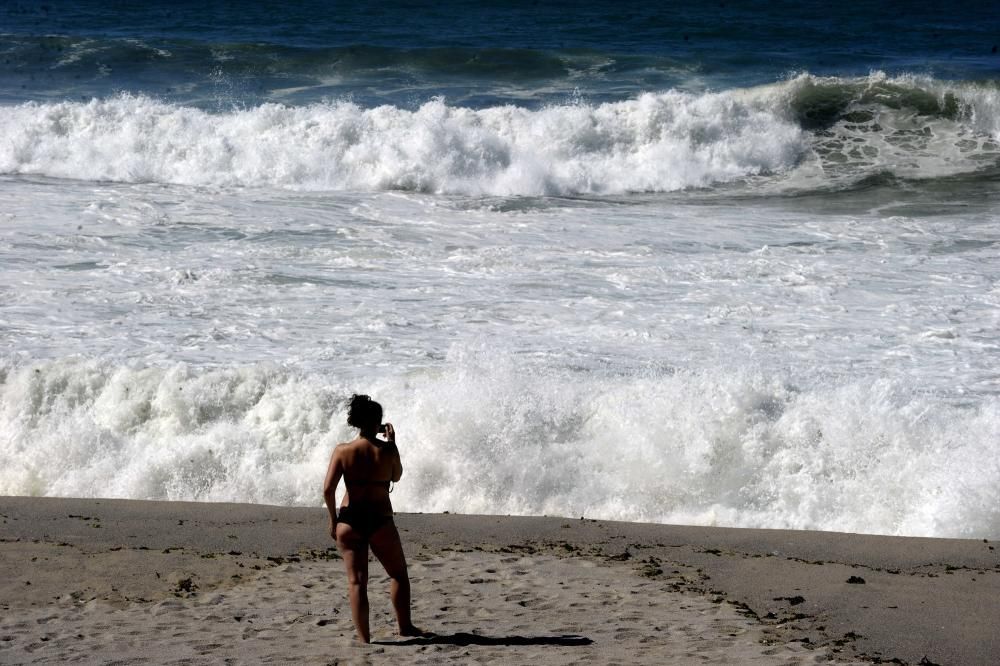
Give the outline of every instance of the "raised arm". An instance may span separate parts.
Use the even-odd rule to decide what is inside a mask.
[[[385,433],[386,439],[394,454],[391,476],[392,483],[399,482],[403,471],[400,457],[395,438],[395,430],[391,423],[385,423]]]
[[[324,483],[323,492],[324,499],[330,515],[329,532],[332,538],[336,539],[336,526],[337,522],[336,507],[336,489],[343,475],[343,468],[340,456],[340,448],[338,444],[332,455]]]

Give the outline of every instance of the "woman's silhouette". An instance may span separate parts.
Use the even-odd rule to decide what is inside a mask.
[[[416,636],[422,633],[410,621],[410,588],[405,558],[398,532],[394,524],[389,492],[391,483],[399,482],[403,469],[395,442],[395,431],[391,424],[381,425],[382,407],[366,395],[353,395],[346,422],[360,430],[358,437],[349,442],[339,444],[333,452],[324,484],[324,496],[330,515],[330,534],[336,541],[346,566],[352,615],[359,638],[366,643],[370,642],[369,607],[367,594],[369,545],[391,579],[391,598],[401,636]],[[335,491],[342,477],[345,481],[346,491],[338,514],[335,508]],[[384,433],[385,441],[376,438],[379,432]]]

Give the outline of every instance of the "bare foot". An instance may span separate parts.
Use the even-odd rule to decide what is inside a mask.
[[[403,637],[418,637],[432,635],[431,632],[427,632],[411,624],[406,628],[400,628],[399,635]]]

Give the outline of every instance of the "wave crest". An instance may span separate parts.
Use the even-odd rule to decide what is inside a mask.
[[[804,148],[800,130],[757,105],[739,103],[725,95],[695,96],[672,92],[612,104],[559,106],[532,111],[510,105],[474,111],[433,100],[413,112],[388,105],[367,110],[347,102],[291,107],[272,104],[220,114],[166,104],[148,98],[125,96],[90,103],[28,104],[3,109],[0,124],[9,141],[0,148],[0,172],[91,180],[235,186],[273,186],[315,190],[410,190],[444,193],[511,195],[547,195],[636,191],[663,191],[705,186],[791,166]]]
[[[798,124],[811,133],[810,149],[823,179],[832,183],[854,183],[875,177],[915,179],[951,176],[995,167],[1000,161],[1000,91],[997,86],[947,83],[924,77],[911,76],[889,77],[879,71],[867,77],[852,79],[801,75],[788,82],[787,109]]]
[[[996,89],[874,74],[864,79],[824,79],[803,75],[774,86],[698,94],[675,91],[642,94],[637,99],[596,105],[577,103],[533,110],[509,105],[475,109],[451,106],[439,99],[410,110],[392,106],[366,108],[344,101],[295,107],[272,104],[215,114],[129,94],[85,103],[30,103],[0,108],[0,130],[8,140],[0,145],[0,172],[102,181],[360,191],[403,190],[453,194],[514,196],[666,192],[764,178],[795,187],[815,188],[850,184],[884,171],[901,178],[938,177],[994,166],[1000,158],[1000,92]]]

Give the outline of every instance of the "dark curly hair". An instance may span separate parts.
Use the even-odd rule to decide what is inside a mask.
[[[348,411],[347,422],[349,425],[363,430],[369,427],[377,427],[381,424],[383,412],[381,405],[377,402],[373,401],[368,395],[360,394],[354,394],[351,398]]]

